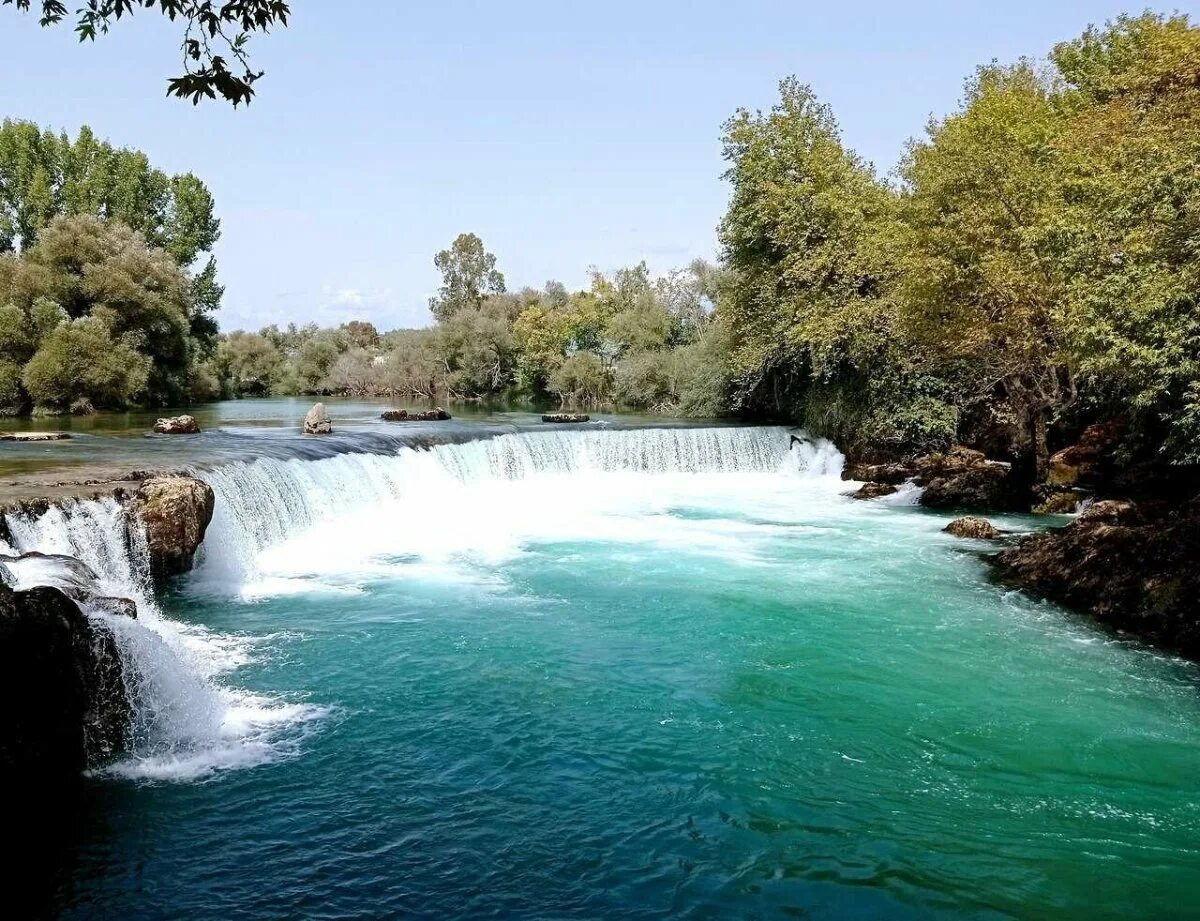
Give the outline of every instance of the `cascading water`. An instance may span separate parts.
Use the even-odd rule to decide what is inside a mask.
[[[123,661],[125,682],[134,711],[133,746],[129,756],[112,768],[116,774],[154,779],[194,778],[223,767],[255,763],[286,750],[287,743],[278,733],[288,725],[316,716],[316,709],[283,703],[227,687],[219,679],[247,661],[254,643],[254,638],[218,634],[164,617],[154,597],[144,534],[115,499],[68,502],[37,516],[10,514],[5,517],[11,544],[2,547],[7,553],[22,554],[33,552],[73,557],[87,566],[96,577],[95,593],[132,599],[138,608],[136,619],[84,607],[89,616],[101,620],[115,636]],[[64,562],[50,558],[5,567],[17,589],[39,584],[61,585],[76,574],[64,572]]]
[[[395,558],[448,559],[465,555],[492,558],[510,553],[533,529],[541,536],[583,526],[599,526],[596,516],[617,494],[651,503],[662,477],[684,478],[701,486],[713,477],[791,475],[829,480],[842,471],[843,457],[829,441],[797,436],[782,427],[727,427],[521,433],[431,448],[402,448],[394,455],[350,454],[317,461],[267,459],[228,465],[203,474],[217,494],[216,512],[202,551],[199,581],[219,592],[237,586],[244,597],[347,588],[321,574],[353,568],[354,584],[371,571],[388,572]]]

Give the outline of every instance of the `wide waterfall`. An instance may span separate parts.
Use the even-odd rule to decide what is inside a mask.
[[[321,579],[322,574],[343,567],[353,558],[356,577],[372,559],[405,557],[494,556],[517,547],[532,528],[541,535],[569,524],[577,529],[593,519],[592,511],[630,493],[654,493],[666,477],[702,484],[707,479],[743,475],[836,478],[844,458],[830,442],[796,434],[782,427],[716,427],[522,433],[428,448],[400,448],[395,455],[350,454],[317,461],[264,459],[228,465],[203,474],[218,495],[214,520],[201,552],[200,581],[217,592],[237,588],[244,597],[337,588],[337,580]]]

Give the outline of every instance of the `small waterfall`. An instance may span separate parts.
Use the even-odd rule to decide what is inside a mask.
[[[222,635],[165,617],[153,595],[145,536],[116,499],[67,502],[40,515],[8,514],[5,520],[11,541],[0,548],[11,554],[35,552],[74,557],[95,573],[97,594],[129,598],[137,604],[137,619],[88,609],[89,616],[99,620],[113,633],[121,654],[135,721],[131,755],[112,769],[119,774],[154,779],[195,778],[222,767],[264,760],[272,754],[274,730],[286,723],[311,717],[315,708],[294,707],[228,687],[218,679],[248,661],[252,638]],[[17,588],[62,582],[62,563],[52,559],[5,568]]]

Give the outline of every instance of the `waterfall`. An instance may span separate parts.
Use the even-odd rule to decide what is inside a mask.
[[[83,608],[114,635],[123,661],[125,682],[134,715],[132,751],[111,770],[120,775],[151,779],[197,778],[220,768],[267,760],[287,746],[279,731],[289,724],[317,716],[316,709],[288,704],[229,687],[222,678],[249,660],[255,641],[252,637],[224,635],[166,617],[154,598],[145,535],[115,498],[67,502],[38,515],[11,513],[5,517],[10,542],[0,542],[0,550],[14,555],[34,552],[74,557],[92,571],[96,594],[130,598],[137,606],[137,619]],[[14,588],[23,589],[36,584],[61,585],[79,576],[63,560],[34,558],[3,568]]]
[[[331,558],[346,550],[368,553],[363,542],[374,538],[374,549],[384,553],[433,552],[450,546],[464,530],[476,535],[490,547],[503,542],[515,520],[541,512],[539,499],[551,493],[569,504],[593,499],[624,476],[652,491],[657,477],[750,475],[834,478],[842,469],[843,457],[829,441],[798,436],[781,427],[714,427],[514,433],[463,443],[425,447],[400,447],[395,454],[348,454],[320,460],[266,458],[226,465],[202,474],[218,494],[214,519],[201,552],[200,578],[213,588],[250,583],[265,588],[250,572],[259,562],[289,578],[330,567]],[[321,539],[302,554],[295,538],[320,526]],[[268,559],[271,549],[287,545],[287,559]],[[272,581],[266,594],[289,589],[282,582]],[[422,522],[423,531],[406,527],[401,522]],[[331,526],[343,522],[345,533]],[[511,501],[496,507],[506,495]],[[491,514],[474,514],[485,507]]]

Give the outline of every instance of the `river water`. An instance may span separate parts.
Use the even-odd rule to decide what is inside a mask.
[[[9,522],[19,548],[75,553],[140,604],[139,621],[115,624],[135,681],[139,718],[135,753],[84,785],[85,815],[42,880],[46,912],[68,918],[1079,918],[1195,918],[1200,896],[1200,670],[989,582],[979,545],[940,533],[949,517],[917,509],[906,494],[885,503],[848,500],[834,446],[777,428],[553,429],[525,425],[490,438],[437,446],[290,458],[284,450],[209,465],[219,507],[196,570],[165,598],[148,594],[138,549],[121,543],[112,505],[85,502],[57,517]],[[1029,517],[996,520],[1015,531],[1039,526]]]

